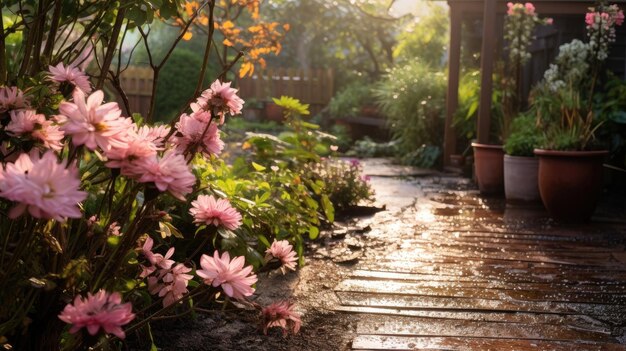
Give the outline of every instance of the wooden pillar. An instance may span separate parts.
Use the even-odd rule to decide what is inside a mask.
[[[480,98],[478,113],[477,130],[477,139],[479,143],[488,143],[489,139],[493,82],[492,78],[493,74],[494,50],[496,40],[494,36],[495,35],[496,9],[496,0],[484,0],[483,23],[481,58],[481,75]]]
[[[458,93],[460,73],[461,41],[462,19],[462,14],[456,5],[450,5],[450,40],[448,56],[448,80],[446,106],[446,114],[444,136],[444,166],[450,165],[450,156],[456,152],[456,135],[453,123],[454,115],[458,106]]]

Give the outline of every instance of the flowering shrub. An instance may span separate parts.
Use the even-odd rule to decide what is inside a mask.
[[[312,179],[318,179],[326,184],[326,190],[330,195],[330,201],[339,209],[345,209],[352,206],[356,206],[363,201],[372,201],[374,193],[370,186],[368,176],[362,176],[362,166],[358,160],[354,159],[348,161],[332,158],[328,158],[319,163],[312,164],[307,168],[307,172]]]
[[[264,217],[266,197],[252,201],[229,189],[230,181],[219,182],[218,165],[225,165],[218,157],[224,147],[219,129],[233,116],[240,114],[244,103],[230,83],[218,79],[204,91],[201,77],[191,102],[170,125],[146,124],[140,116],[129,117],[102,91],[105,81],[110,82],[130,110],[118,80],[124,63],[114,62],[127,31],[136,28],[147,47],[149,28],[157,12],[159,20],[186,26],[161,63],[148,56],[156,76],[198,12],[194,12],[186,23],[181,0],[162,2],[93,2],[53,0],[37,5],[7,1],[0,6],[15,16],[11,24],[0,28],[22,36],[10,47],[6,45],[6,36],[0,32],[0,230],[0,300],[13,302],[0,305],[0,341],[15,349],[54,350],[61,349],[116,348],[128,334],[148,325],[155,318],[169,318],[190,313],[197,305],[218,300],[245,300],[254,293],[257,279],[253,271],[265,262],[262,253],[277,245],[282,249],[273,251],[280,264],[272,268],[296,269],[292,242],[302,254],[302,230],[292,234],[280,221],[271,222],[280,210],[309,218],[307,231],[319,230],[320,220],[317,210],[303,209],[296,192],[309,194],[308,188],[291,189],[294,201],[290,206],[273,209],[273,217]],[[250,180],[249,187],[281,194],[282,178],[260,187]],[[288,315],[275,313],[271,321],[300,320],[291,307]],[[80,65],[96,57],[88,75]],[[252,231],[272,224],[276,230]],[[240,238],[246,244],[237,247],[235,238]],[[150,116],[154,113],[154,99],[152,95]],[[288,173],[295,183],[298,173]],[[237,59],[227,64],[227,72]]]
[[[508,44],[508,55],[507,70],[503,76],[502,113],[502,120],[501,131],[503,142],[508,138],[513,120],[520,112],[521,104],[519,91],[522,71],[523,66],[527,63],[531,56],[529,48],[534,39],[533,32],[538,25],[552,24],[552,18],[540,19],[532,3],[514,3],[508,2],[508,9],[504,25],[504,37]]]
[[[584,150],[600,146],[594,135],[603,122],[594,114],[603,100],[594,97],[598,80],[602,78],[601,71],[608,54],[609,44],[615,40],[615,27],[623,24],[624,18],[623,12],[615,5],[607,5],[602,1],[597,7],[590,9],[586,16],[586,26],[589,43],[584,43],[579,40],[575,40],[560,47],[556,60],[544,74],[544,80],[535,88],[531,95],[531,109],[537,117],[537,124],[544,132],[541,148],[564,150]]]

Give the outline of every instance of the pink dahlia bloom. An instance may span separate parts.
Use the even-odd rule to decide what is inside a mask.
[[[102,104],[104,99],[104,93],[100,90],[93,93],[85,101],[85,95],[80,89],[76,89],[73,94],[73,103],[65,101],[60,104],[59,109],[60,114],[57,119],[62,126],[61,128],[66,134],[71,135],[74,145],[84,145],[91,150],[95,150],[98,147],[106,151],[112,146],[116,146],[120,147],[124,146],[124,139],[133,122],[128,118],[121,117],[121,111],[117,103],[113,102]]]
[[[265,262],[269,262],[273,259],[277,259],[282,263],[280,268],[283,274],[286,274],[287,269],[295,271],[296,269],[296,263],[298,259],[296,253],[293,249],[293,246],[286,240],[277,241],[275,240],[272,244],[270,248],[266,250]]]
[[[118,292],[110,293],[101,290],[94,295],[88,293],[87,297],[76,296],[73,304],[67,304],[59,316],[62,321],[72,325],[70,329],[70,333],[77,333],[81,328],[85,327],[90,335],[96,335],[101,328],[108,334],[113,334],[121,339],[125,339],[125,334],[121,327],[127,324],[135,318],[135,314],[132,313],[132,307],[131,303],[121,303],[121,296]]]
[[[224,123],[225,115],[227,113],[234,115],[240,114],[244,104],[244,100],[237,95],[238,90],[231,87],[231,82],[223,83],[217,80],[211,84],[210,88],[204,91],[198,99],[196,103],[201,109],[209,111],[215,111],[220,117],[220,125]]]
[[[70,65],[65,67],[62,62],[55,66],[49,66],[49,72],[48,72],[50,80],[55,82],[60,83],[66,82],[81,90],[85,93],[90,93],[92,89],[87,75],[77,67]]]
[[[532,15],[535,13],[535,7],[532,3],[528,2],[524,5],[527,14]]]
[[[207,124],[210,123],[210,115],[206,112],[195,112],[190,115],[183,114],[176,125],[178,135],[175,141],[178,151],[182,153],[189,151],[193,152],[200,151],[207,156],[214,155],[219,155],[222,151],[225,145],[221,138],[219,128],[214,124],[210,124],[207,130]]]
[[[162,157],[154,156],[139,159],[131,163],[127,168],[127,175],[136,179],[140,182],[147,183],[153,183],[159,191],[163,192],[167,191],[173,196],[183,201],[185,200],[185,195],[191,192],[197,180],[190,170],[183,156],[175,152],[175,150],[168,150]]]
[[[301,326],[301,320],[299,314],[294,309],[295,305],[287,301],[282,301],[280,302],[274,303],[262,309],[262,314],[264,322],[264,332],[266,335],[269,328],[276,327],[280,327],[283,331],[283,335],[286,335],[291,328],[294,334],[297,334]]]
[[[232,207],[229,201],[225,199],[216,199],[212,196],[204,195],[200,195],[196,200],[191,203],[190,213],[194,218],[194,223],[200,224],[213,225],[217,227],[222,226],[229,230],[236,230],[241,224],[242,217],[238,211]]]
[[[202,255],[200,261],[201,269],[196,271],[197,275],[203,279],[205,284],[215,287],[221,287],[225,294],[234,299],[242,299],[253,294],[255,290],[252,286],[257,280],[257,276],[252,273],[253,267],[249,266],[244,267],[245,259],[243,256],[235,257],[231,262],[229,253],[225,252],[220,256],[218,251],[215,251],[213,257],[206,255]]]
[[[128,176],[129,174],[128,168],[132,162],[138,159],[156,156],[157,151],[162,150],[165,136],[169,133],[170,128],[165,126],[151,127],[146,126],[138,127],[133,123],[125,135],[123,144],[113,146],[105,152],[108,160],[106,166],[112,168],[120,168],[123,175]]]
[[[6,131],[15,136],[20,136],[29,135],[34,139],[41,142],[45,148],[48,148],[57,151],[61,150],[62,146],[61,140],[63,139],[64,134],[59,127],[55,125],[50,121],[46,120],[45,116],[41,114],[37,114],[35,110],[13,110],[9,112],[11,120],[6,127]]]
[[[0,87],[0,113],[16,109],[24,109],[29,107],[29,102],[24,96],[24,94],[19,88],[15,87]]]
[[[150,293],[163,298],[163,306],[166,307],[171,305],[182,298],[188,291],[187,287],[189,282],[193,277],[193,275],[188,274],[192,269],[180,263],[170,269],[160,269],[155,276],[148,277],[148,288]]]
[[[75,165],[67,166],[65,162],[58,163],[56,155],[52,151],[48,151],[41,158],[37,155],[21,154],[14,163],[8,163],[3,171],[0,167],[0,197],[19,203],[9,211],[9,218],[17,218],[26,211],[36,218],[56,219],[58,221],[64,221],[66,217],[77,218],[82,216],[77,204],[87,198],[87,193],[80,190],[80,181],[78,170]]]

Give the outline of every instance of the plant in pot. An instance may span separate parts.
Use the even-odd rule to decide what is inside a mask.
[[[602,185],[603,177],[603,162],[608,152],[594,134],[602,124],[601,117],[594,113],[596,108],[593,96],[601,76],[601,69],[607,57],[610,44],[615,41],[615,26],[622,25],[624,18],[623,12],[615,5],[600,4],[591,10],[586,16],[588,43],[575,40],[568,44],[561,45],[556,61],[545,73],[544,80],[535,92],[533,103],[541,130],[545,131],[541,148],[533,151],[539,158],[539,187],[542,200],[550,215],[556,219],[566,221],[585,221],[591,217],[595,209]]]
[[[540,200],[538,184],[538,169],[539,165],[538,158],[534,157],[534,149],[537,148],[541,140],[541,135],[537,133],[536,118],[531,114],[522,114],[514,120],[511,126],[510,134],[504,145],[505,154],[504,159],[505,194],[507,200],[532,202]]]
[[[519,113],[521,109],[520,81],[523,66],[531,57],[529,47],[534,39],[533,32],[536,26],[551,23],[552,19],[540,19],[532,3],[509,3],[504,26],[504,37],[508,44],[508,59],[503,68],[502,78],[500,82],[502,86],[501,93],[501,110],[500,141],[504,142],[508,138],[513,120]],[[504,153],[502,145],[490,145],[475,142],[471,144],[474,149],[476,176],[481,194],[499,194],[504,190]]]

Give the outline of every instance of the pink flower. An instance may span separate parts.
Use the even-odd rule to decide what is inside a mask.
[[[0,87],[0,113],[15,109],[24,109],[29,107],[29,102],[24,96],[23,92],[19,88],[15,87]]]
[[[110,293],[101,290],[94,295],[88,293],[86,298],[79,296],[75,298],[73,304],[67,304],[64,309],[58,317],[63,321],[72,325],[70,329],[70,333],[77,333],[81,328],[86,327],[89,334],[94,335],[102,328],[105,333],[115,335],[121,339],[125,339],[125,334],[121,327],[127,324],[135,318],[135,314],[132,313],[132,307],[131,303],[121,304],[121,296],[118,292]]]
[[[77,204],[87,198],[87,193],[79,190],[80,186],[80,180],[78,170],[75,165],[67,166],[65,162],[58,163],[57,158],[52,151],[48,151],[41,158],[37,155],[21,154],[14,163],[8,163],[4,171],[0,167],[0,197],[19,203],[9,211],[9,218],[17,218],[27,210],[35,218],[55,219],[59,221],[64,221],[66,217],[77,218],[82,216]]]
[[[546,18],[545,20],[545,24],[549,25],[553,25],[554,21],[553,18]]]
[[[58,151],[63,147],[61,141],[65,135],[59,128],[50,121],[46,120],[45,116],[41,114],[36,114],[36,111],[32,110],[13,110],[9,112],[11,120],[6,127],[6,131],[15,136],[20,136],[29,135],[34,139],[40,141],[44,147]]]
[[[55,66],[49,66],[49,79],[55,82],[60,83],[66,82],[80,89],[85,93],[90,93],[92,90],[89,80],[88,76],[82,71],[74,66],[70,65],[65,67],[62,62]]]
[[[188,281],[192,279],[193,275],[188,274],[192,269],[180,263],[170,269],[160,269],[156,276],[152,276],[148,278],[148,288],[150,293],[154,295],[158,294],[159,297],[163,297],[163,306],[165,307],[169,306],[182,298],[188,291]]]
[[[533,15],[535,12],[535,7],[532,3],[528,2],[523,6],[525,6],[526,14]]]
[[[102,104],[104,97],[104,93],[100,90],[96,91],[85,100],[85,95],[80,89],[76,89],[73,94],[73,103],[64,101],[60,104],[59,109],[60,115],[56,118],[62,125],[61,129],[67,134],[72,136],[73,145],[84,145],[91,150],[95,150],[97,146],[106,151],[112,146],[124,146],[123,139],[131,127],[132,122],[130,119],[121,117],[121,111],[117,103],[113,102]]]
[[[593,25],[595,22],[596,13],[594,12],[589,12],[591,13],[586,13],[585,19],[585,23],[589,26]]]
[[[165,256],[157,253],[152,252],[154,242],[152,238],[147,237],[142,247],[141,251],[144,256],[150,264],[150,266],[145,266],[141,265],[142,269],[142,273],[140,275],[141,278],[144,278],[153,273],[157,268],[166,269],[170,269],[175,262],[175,261],[170,259],[173,255],[175,251],[175,247],[171,247],[167,252]]]
[[[183,153],[187,151],[195,152],[200,151],[207,156],[214,155],[219,155],[223,149],[225,144],[221,139],[220,132],[215,124],[210,124],[207,129],[207,124],[210,123],[210,115],[206,112],[195,112],[190,115],[183,114],[176,125],[179,136],[175,139],[175,143],[179,152]]]
[[[152,127],[144,126],[139,128],[133,123],[125,135],[123,144],[113,146],[105,152],[109,161],[106,163],[107,167],[114,168],[120,168],[123,175],[128,176],[128,166],[134,161],[138,159],[155,156],[158,151],[163,149],[163,142],[164,138],[169,132],[169,127],[165,126]]]
[[[274,303],[262,309],[262,314],[264,322],[264,333],[267,334],[268,329],[275,327],[279,327],[283,329],[283,335],[287,334],[290,328],[294,334],[297,334],[301,326],[301,320],[299,315],[294,310],[295,305],[287,301],[282,301],[280,302]]]
[[[107,230],[107,235],[112,236],[120,236],[123,234],[119,231],[121,230],[121,226],[119,226],[117,222],[112,222],[109,226]]]
[[[513,15],[514,13],[514,4],[512,2],[508,2],[507,5],[508,10],[507,11],[507,15]]]
[[[168,150],[162,157],[154,156],[139,159],[131,163],[127,169],[127,175],[134,178],[143,183],[153,183],[158,190],[162,192],[168,191],[173,196],[183,201],[185,200],[185,195],[191,192],[196,182],[196,178],[191,172],[183,156],[177,153],[173,150]]]
[[[235,257],[231,262],[229,252],[224,252],[220,258],[219,251],[215,251],[213,257],[206,255],[201,255],[200,264],[202,269],[196,271],[197,275],[204,279],[204,283],[216,287],[220,286],[226,295],[235,299],[242,299],[253,294],[255,290],[252,286],[257,280],[257,276],[252,273],[253,267],[249,266],[244,267],[245,259],[243,256]]]
[[[268,262],[273,259],[278,259],[282,264],[280,268],[282,273],[286,274],[287,269],[295,271],[296,269],[296,263],[298,259],[296,253],[293,249],[293,246],[286,240],[277,241],[275,240],[272,244],[270,248],[266,250],[265,262]]]
[[[623,12],[622,10],[618,10],[615,14],[614,20],[616,25],[619,26],[621,26],[624,22],[625,17]]]
[[[196,200],[191,203],[190,213],[194,218],[194,223],[202,223],[207,225],[222,226],[229,230],[236,230],[241,224],[242,217],[238,211],[232,207],[229,201],[225,199],[216,199],[212,196],[200,195]]]
[[[201,109],[209,111],[215,111],[220,117],[220,125],[224,123],[225,116],[226,112],[232,115],[240,114],[243,107],[244,101],[237,94],[238,90],[231,87],[231,82],[223,83],[217,80],[211,84],[210,88],[204,91],[198,99],[196,103]]]

